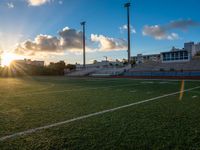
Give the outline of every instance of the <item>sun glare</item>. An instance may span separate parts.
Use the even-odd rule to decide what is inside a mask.
[[[9,66],[12,61],[17,59],[17,56],[11,53],[5,53],[3,54],[2,55],[2,65],[5,66]]]

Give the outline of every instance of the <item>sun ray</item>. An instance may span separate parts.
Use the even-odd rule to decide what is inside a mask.
[[[3,53],[1,57],[2,60],[1,65],[4,66],[9,66],[13,60],[19,59],[20,58],[16,55],[12,53]]]

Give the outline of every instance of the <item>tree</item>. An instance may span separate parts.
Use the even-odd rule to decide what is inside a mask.
[[[120,62],[120,60],[116,59],[116,62]]]
[[[48,67],[49,68],[50,68],[52,72],[53,70],[53,74],[58,75],[64,75],[65,63],[64,61],[60,61],[56,63],[51,62]]]
[[[133,68],[133,65],[137,64],[136,63],[136,61],[135,60],[131,60],[130,63]]]
[[[75,70],[76,69],[76,65],[68,64],[67,64],[65,68],[71,70]]]
[[[95,60],[94,59],[93,64],[97,64],[98,62],[99,61]]]
[[[124,59],[122,61],[124,65],[127,65],[128,64],[128,60]]]

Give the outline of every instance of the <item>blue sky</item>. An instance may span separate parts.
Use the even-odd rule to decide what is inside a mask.
[[[112,60],[126,58],[127,54],[125,44],[126,36],[126,29],[122,27],[126,24],[126,11],[123,7],[123,4],[128,0],[0,0],[0,51],[13,52],[28,58],[37,59],[43,59],[48,62],[53,61],[64,60],[68,63],[82,62],[82,58],[80,45],[75,45],[74,49],[69,42],[67,37],[71,36],[71,29],[75,29],[72,39],[80,36],[79,31],[81,30],[80,21],[84,20],[87,22],[86,31],[88,47],[87,60],[88,63],[95,59],[98,60],[102,60],[103,56],[107,56]],[[200,9],[199,0],[150,0],[133,0],[131,8],[131,24],[136,32],[131,34],[131,52],[133,56],[139,53],[148,54],[169,50],[173,46],[182,48],[184,42],[191,41],[200,42],[200,25],[199,27],[200,17],[198,10]],[[41,49],[41,43],[37,43],[39,41],[49,45],[44,47],[52,46],[52,42],[62,42],[61,38],[63,38],[65,43],[61,46],[55,48],[45,49],[46,50]],[[31,46],[24,45],[28,40]],[[63,37],[58,34],[59,31],[63,33]],[[95,35],[92,40],[91,34]],[[38,41],[34,39],[38,37]],[[46,36],[39,36],[41,34]],[[16,52],[16,47],[18,47]]]

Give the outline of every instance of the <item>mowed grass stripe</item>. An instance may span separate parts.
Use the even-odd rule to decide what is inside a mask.
[[[126,108],[137,105],[145,103],[152,101],[153,101],[167,97],[175,95],[180,94],[181,91],[179,91],[177,92],[171,93],[156,97],[144,100],[129,104],[121,106],[114,108],[101,111],[78,117],[64,121],[48,125],[39,127],[16,133],[10,135],[4,136],[0,138],[0,141],[3,141],[20,136],[31,134],[41,130],[49,129],[50,128],[60,126],[69,123],[85,119],[96,116],[111,112],[113,112],[121,109]],[[198,86],[196,87],[184,90],[183,92],[187,92],[198,89],[200,88],[200,86]]]
[[[87,88],[81,87],[83,88],[78,87],[81,89],[66,89],[64,90],[50,91],[34,92],[32,90],[32,93],[22,93],[10,96],[6,96],[9,97],[13,97],[26,96],[33,95],[48,94],[58,93],[71,92],[81,91],[92,90],[104,89],[118,87],[134,86],[139,86],[142,84],[125,84],[123,85],[115,85],[111,86],[95,87]]]

